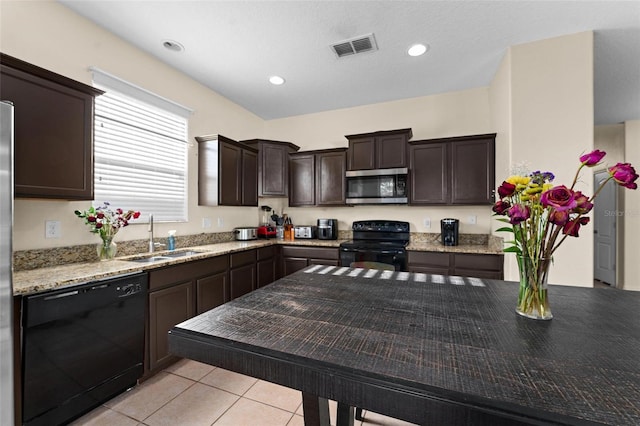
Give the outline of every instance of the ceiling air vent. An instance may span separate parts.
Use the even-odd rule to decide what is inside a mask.
[[[331,45],[332,49],[338,58],[361,53],[370,52],[378,50],[374,35],[373,33],[356,37],[338,42]]]

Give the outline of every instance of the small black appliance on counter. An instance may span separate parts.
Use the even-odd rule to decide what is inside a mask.
[[[441,241],[444,246],[458,246],[459,228],[459,220],[451,218],[446,218],[441,220]]]
[[[317,219],[317,238],[321,240],[337,240],[338,236],[338,223],[337,219]]]

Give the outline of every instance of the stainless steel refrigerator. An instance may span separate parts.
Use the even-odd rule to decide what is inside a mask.
[[[13,334],[13,297],[12,274],[12,240],[13,204],[13,106],[9,103],[0,100],[0,425],[10,425],[14,423]]]

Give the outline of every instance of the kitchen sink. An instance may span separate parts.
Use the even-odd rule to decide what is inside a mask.
[[[179,251],[166,253],[162,255],[167,257],[174,258],[199,254],[203,253],[199,251],[188,250],[184,250],[186,251]]]
[[[173,259],[188,256],[195,255],[203,252],[191,250],[185,250],[183,251],[178,251],[166,253],[155,255],[151,255],[147,257],[140,257],[135,259],[131,259],[130,261],[140,263],[152,263],[160,261]]]

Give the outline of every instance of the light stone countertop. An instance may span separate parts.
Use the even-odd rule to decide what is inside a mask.
[[[276,240],[235,241],[181,248],[175,251],[196,251],[200,253],[181,257],[160,260],[149,263],[139,263],[132,260],[150,256],[145,253],[137,255],[118,257],[110,261],[77,263],[13,272],[13,285],[14,295],[27,295],[66,287],[127,274],[134,273],[187,262],[276,244],[283,245],[295,245],[321,247],[338,247],[343,240],[319,240],[313,239],[307,240],[299,239],[294,241]],[[422,251],[491,254],[502,254],[502,239],[491,236],[486,244],[466,244],[455,246],[443,246],[438,242],[430,241],[418,241],[410,243],[407,247],[408,250]],[[159,257],[169,252],[159,251],[153,254]]]

